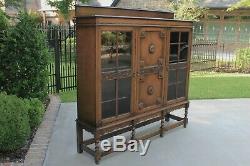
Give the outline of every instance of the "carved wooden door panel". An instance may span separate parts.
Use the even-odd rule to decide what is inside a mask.
[[[139,110],[146,110],[155,108],[162,104],[163,98],[163,74],[164,58],[165,36],[165,32],[158,29],[157,30],[141,31],[140,36],[140,44],[139,55],[138,84],[138,106]]]

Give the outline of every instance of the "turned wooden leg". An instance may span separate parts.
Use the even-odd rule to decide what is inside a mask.
[[[162,111],[161,114],[161,120],[160,133],[160,137],[163,137],[163,133],[164,123],[164,111]]]
[[[78,122],[76,122],[76,127],[77,141],[77,151],[78,153],[82,153],[83,151],[82,145],[83,139],[83,130]]]
[[[96,132],[95,135],[95,163],[98,164],[99,164],[100,159],[101,159],[100,144],[100,136],[98,132]]]
[[[188,116],[187,118],[188,114],[188,111],[189,105],[188,103],[185,107],[185,111],[184,124],[184,128],[186,128],[188,123]]]
[[[131,139],[132,141],[135,137],[135,123],[133,119],[131,125],[132,126]]]
[[[170,121],[170,117],[169,116],[170,114],[169,113],[165,115],[165,121],[168,122]]]

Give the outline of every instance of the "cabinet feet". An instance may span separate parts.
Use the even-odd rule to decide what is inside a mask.
[[[77,142],[77,151],[78,153],[82,153],[83,151],[82,143],[83,139],[83,131],[79,125],[78,121],[77,123],[76,121],[76,128]]]
[[[166,114],[165,117],[165,121],[168,122],[170,121],[170,114]]]
[[[161,120],[160,133],[160,137],[163,137],[164,127],[164,111],[162,111],[161,114]]]
[[[189,104],[186,104],[185,109],[184,123],[184,128],[186,128],[188,123],[188,119],[187,115],[188,117],[188,112]]]
[[[99,164],[101,158],[100,145],[100,137],[99,133],[95,133],[95,163],[98,164]]]
[[[131,135],[131,139],[132,141],[135,137],[135,128],[136,130],[135,125],[134,119],[131,123],[132,129]]]

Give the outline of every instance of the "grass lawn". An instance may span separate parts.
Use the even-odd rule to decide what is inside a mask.
[[[76,90],[72,90],[72,91],[61,92],[60,95],[61,101],[64,102],[75,102],[77,99]]]
[[[192,74],[191,72],[190,84],[189,99],[216,99],[237,98],[250,98],[250,74],[227,73],[223,73],[201,72],[193,72]],[[76,91],[71,91],[67,92],[64,92],[60,93],[60,95],[62,102],[71,102],[76,101]]]
[[[190,85],[190,89],[189,98],[192,99],[216,99],[237,98],[250,98],[250,74],[225,73],[203,73],[195,72],[191,74]]]

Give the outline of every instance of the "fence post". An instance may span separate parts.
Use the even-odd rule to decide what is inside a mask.
[[[55,28],[54,31],[54,36],[55,52],[55,77],[56,89],[56,93],[60,93],[59,92],[61,88],[60,73],[60,52],[59,47],[60,47],[58,32],[58,28]]]

